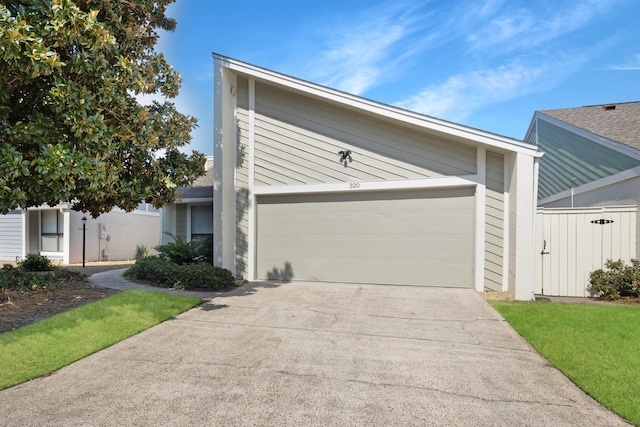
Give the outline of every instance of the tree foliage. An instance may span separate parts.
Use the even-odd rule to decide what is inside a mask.
[[[130,212],[143,200],[158,207],[176,200],[178,187],[187,186],[204,173],[204,156],[198,153],[184,154],[179,149],[190,141],[190,133],[197,124],[194,118],[180,114],[169,101],[141,105],[135,96],[139,94],[157,94],[170,99],[178,94],[182,78],[154,48],[161,30],[173,31],[177,22],[165,16],[166,7],[175,0],[3,0],[0,9],[0,210],[3,214],[12,209],[64,202],[72,203],[75,210],[87,211],[96,216],[118,206]]]

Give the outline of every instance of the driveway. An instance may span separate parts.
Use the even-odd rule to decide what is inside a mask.
[[[50,375],[0,392],[1,425],[170,426],[203,425],[275,425],[280,426],[325,425],[492,425],[587,426],[626,425],[623,421],[589,398],[534,351],[481,297],[471,290],[323,283],[251,283]]]

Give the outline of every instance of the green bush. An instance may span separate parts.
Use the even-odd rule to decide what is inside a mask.
[[[4,288],[9,290],[28,291],[33,291],[41,288],[45,288],[54,285],[56,282],[56,272],[45,272],[45,273],[28,271],[22,268],[13,268],[9,269],[3,268],[0,271],[0,288]]]
[[[55,268],[47,257],[37,254],[27,254],[25,259],[18,263],[18,267],[26,271],[37,272],[46,271],[50,271]]]
[[[185,264],[181,265],[158,256],[151,256],[140,259],[123,274],[130,279],[146,281],[162,287],[186,289],[197,289],[218,290],[233,285],[235,282],[233,275],[229,270],[213,266],[205,262]]]
[[[170,233],[166,233],[175,239],[173,241],[163,245],[159,245],[155,247],[160,256],[169,260],[178,265],[189,264],[205,261],[209,261],[209,253],[212,252],[212,241],[209,239],[202,242],[194,241],[187,241],[183,236],[175,236]]]
[[[605,269],[599,269],[590,273],[590,290],[593,295],[604,300],[617,300],[623,297],[640,297],[640,260],[636,259],[632,259],[629,266],[621,260],[615,261],[611,260],[607,260],[605,264]]]

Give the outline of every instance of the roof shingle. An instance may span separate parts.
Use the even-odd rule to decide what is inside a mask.
[[[574,108],[547,110],[542,110],[541,113],[614,141],[633,147],[640,150],[640,101],[634,102],[588,106]]]

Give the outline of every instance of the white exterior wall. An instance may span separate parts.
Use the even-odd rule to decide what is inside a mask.
[[[68,213],[70,226],[64,231],[69,240],[68,247],[69,260],[65,262],[73,264],[82,262],[82,216],[87,217],[86,233],[85,261],[101,261],[105,253],[108,260],[127,260],[134,259],[137,245],[142,245],[152,249],[160,243],[160,215],[156,212],[135,211],[128,213],[121,211],[114,211],[101,215],[94,220],[90,215],[72,211]]]
[[[24,215],[22,211],[18,210],[16,211],[12,211],[4,215],[0,215],[0,260],[9,261],[15,261],[23,256],[24,252],[23,233],[23,217]]]

